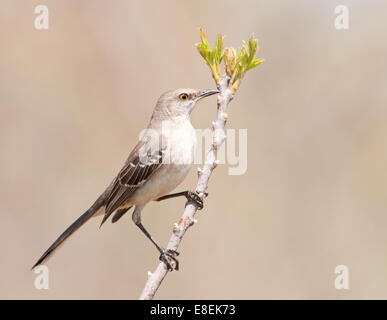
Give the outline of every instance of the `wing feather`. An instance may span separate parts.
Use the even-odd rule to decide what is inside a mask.
[[[113,182],[113,183],[110,193],[107,198],[105,209],[105,215],[102,221],[101,225],[107,220],[112,213],[123,205],[138,188],[142,185],[158,170],[163,166],[163,153],[165,149],[160,146],[157,150],[147,154],[146,161],[142,158],[140,158],[140,149],[145,147],[147,147],[146,142],[142,141],[141,140],[129,156],[125,164]]]

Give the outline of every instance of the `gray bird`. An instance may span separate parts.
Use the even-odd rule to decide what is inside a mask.
[[[148,126],[140,140],[128,157],[123,167],[115,178],[89,209],[65,230],[58,238],[44,253],[32,268],[41,264],[73,233],[92,217],[104,214],[101,225],[114,213],[112,219],[113,223],[119,220],[131,207],[136,206],[131,217],[134,222],[156,247],[160,254],[159,259],[165,263],[169,270],[178,269],[177,252],[164,249],[158,245],[141,223],[141,211],[147,203],[153,200],[159,201],[178,196],[184,196],[189,200],[197,203],[200,210],[203,206],[202,198],[193,191],[186,191],[173,194],[168,194],[183,181],[192,165],[194,158],[194,150],[196,146],[196,136],[195,131],[190,121],[190,115],[196,103],[203,98],[220,92],[216,90],[176,89],[163,94],[158,100]],[[171,260],[175,262],[174,267],[170,262]]]

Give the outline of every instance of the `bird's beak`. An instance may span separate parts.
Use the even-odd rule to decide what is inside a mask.
[[[212,95],[217,94],[220,92],[217,90],[202,90],[200,94],[196,97],[196,101],[198,101],[205,97],[211,96]]]

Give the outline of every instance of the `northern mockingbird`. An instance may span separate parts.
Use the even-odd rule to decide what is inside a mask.
[[[161,200],[184,195],[188,200],[196,202],[201,210],[203,206],[202,200],[195,192],[186,191],[168,195],[168,193],[180,184],[186,176],[193,163],[196,140],[195,131],[190,121],[190,114],[199,100],[219,92],[218,90],[177,89],[163,94],[158,100],[149,124],[142,137],[130,154],[123,167],[107,188],[98,198],[90,208],[65,230],[40,258],[33,267],[43,263],[67,238],[92,217],[99,215],[104,215],[100,226],[114,213],[112,219],[113,223],[119,220],[131,207],[135,206],[132,216],[134,222],[156,247],[160,254],[159,259],[167,265],[168,269],[173,270],[170,259],[175,262],[174,268],[178,270],[177,252],[166,250],[158,245],[141,223],[141,211],[147,203],[153,200]]]

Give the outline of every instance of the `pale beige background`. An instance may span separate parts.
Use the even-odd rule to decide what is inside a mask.
[[[260,40],[260,56],[267,60],[256,71],[248,74],[229,110],[229,128],[248,128],[248,170],[244,176],[227,176],[227,165],[219,167],[213,175],[205,208],[197,217],[199,222],[185,237],[180,252],[181,271],[170,274],[157,295],[160,299],[236,298],[259,299],[289,298],[298,299],[387,298],[387,93],[386,86],[387,26],[385,1],[136,1],[24,1],[0,0],[0,275],[0,298],[69,299],[101,298],[136,299],[142,289],[148,272],[157,265],[157,252],[126,215],[118,224],[107,223],[99,230],[100,217],[89,222],[71,238],[49,262],[50,290],[38,292],[33,285],[35,274],[29,270],[38,257],[65,228],[89,206],[117,172],[147,121],[158,96],[168,89],[180,87],[210,88],[214,86],[208,70],[193,45],[198,41],[198,27],[203,26],[212,41],[218,31],[226,35],[226,44],[237,46],[253,32]],[[144,223],[163,244],[168,241],[173,224],[182,214],[184,199],[176,199],[168,202],[150,204],[143,212]],[[199,104],[192,117],[196,128],[208,128],[215,114],[215,98]],[[34,6],[47,3],[50,10],[50,31],[34,30]],[[341,263],[350,268],[350,291],[339,291],[334,288],[334,267]],[[350,30],[341,32],[334,28],[334,7],[346,3],[350,10]],[[180,190],[194,187],[196,175],[193,170]]]

